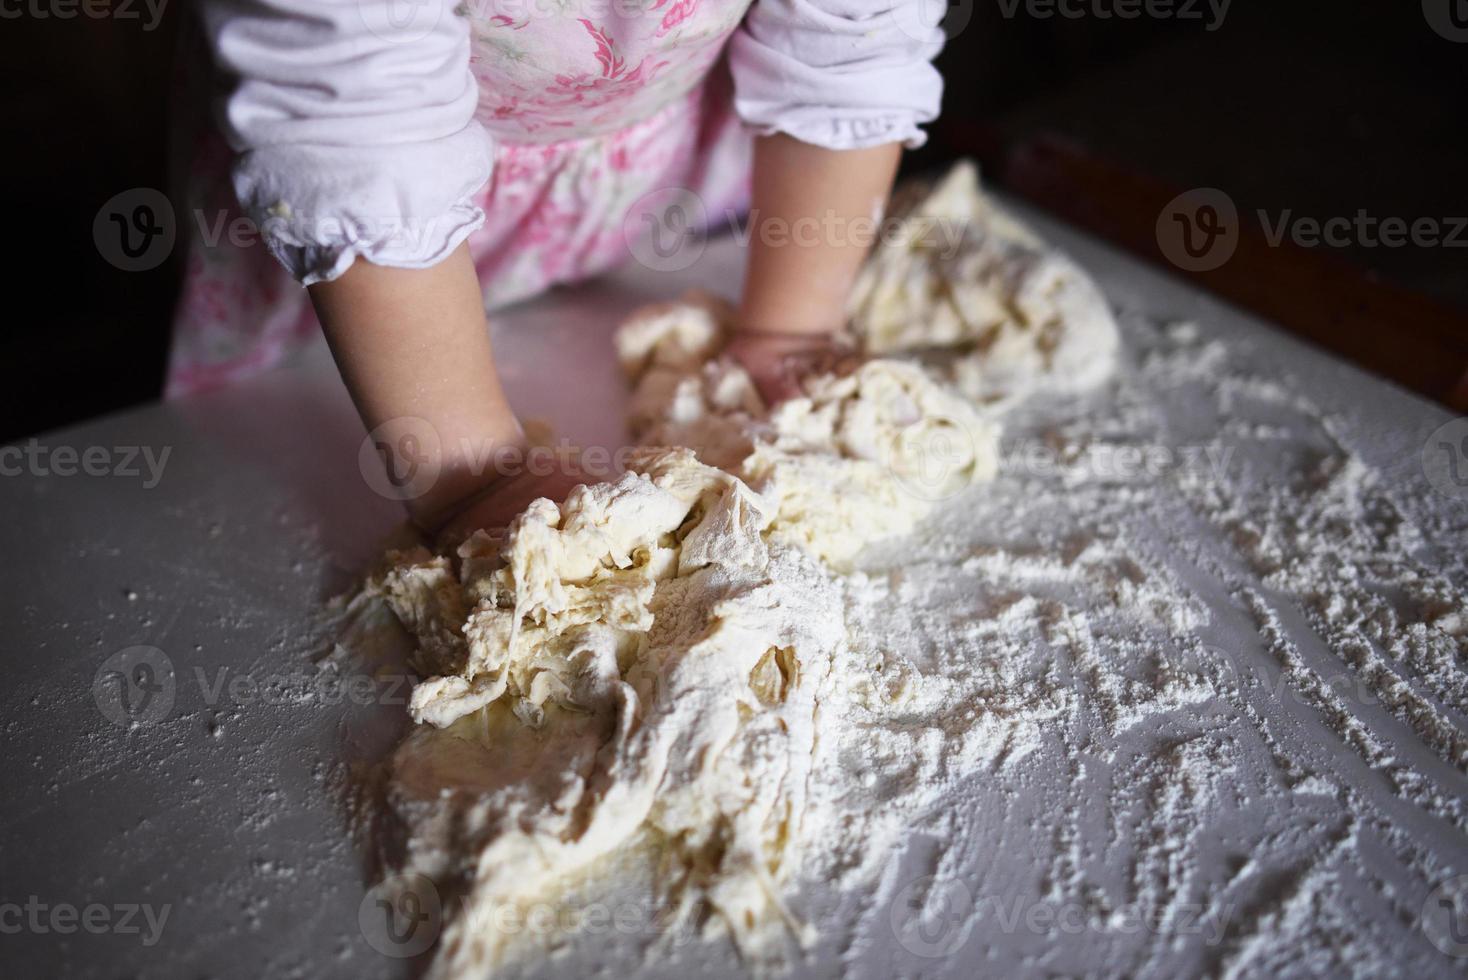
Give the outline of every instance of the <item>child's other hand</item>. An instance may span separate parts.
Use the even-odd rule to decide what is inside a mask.
[[[852,369],[859,358],[848,334],[828,332],[784,332],[742,329],[735,333],[726,351],[745,367],[766,404],[772,407],[782,401],[801,394],[801,382],[808,377],[830,373],[843,373]]]

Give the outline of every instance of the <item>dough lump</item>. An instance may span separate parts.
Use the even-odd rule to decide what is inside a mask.
[[[483,975],[503,955],[501,936],[483,924],[574,877],[599,858],[650,834],[663,843],[664,888],[689,908],[711,909],[751,961],[774,956],[783,938],[807,936],[780,898],[799,865],[799,825],[807,816],[805,771],[814,758],[818,684],[845,637],[842,598],[832,576],[868,542],[902,533],[959,489],[993,477],[999,429],[912,365],[878,359],[845,376],[814,379],[803,396],[764,412],[746,374],[730,361],[698,359],[715,349],[701,328],[718,309],[698,299],[631,319],[621,348],[637,380],[642,434],[680,445],[642,450],[619,480],[576,488],[562,504],[539,499],[514,521],[503,544],[481,532],[463,544],[453,560],[422,549],[397,555],[372,585],[420,640],[417,667],[426,677],[413,691],[409,710],[421,725],[394,758],[394,807],[418,828],[414,870],[437,880],[459,877],[465,904],[440,941],[433,976]]]
[[[905,231],[880,243],[858,277],[850,304],[851,323],[869,354],[882,355],[942,348],[962,351],[943,366],[948,379],[968,398],[991,405],[1011,405],[1038,391],[1069,393],[1091,388],[1111,374],[1119,340],[1118,328],[1102,293],[1088,275],[1068,257],[1045,246],[1036,236],[981,192],[976,168],[965,161],[930,188],[917,185],[907,188],[892,209]]]
[[[658,896],[673,918],[705,920],[728,933],[751,966],[778,964],[813,935],[785,904],[802,871],[802,846],[851,821],[830,782],[835,738],[819,739],[823,712],[863,686],[851,674],[868,669],[849,649],[846,574],[868,543],[902,537],[935,508],[961,506],[961,492],[996,475],[1000,427],[993,410],[1039,388],[1088,385],[1110,368],[1116,328],[1090,280],[981,198],[972,171],[960,169],[915,205],[912,214],[951,221],[961,234],[956,253],[884,245],[863,272],[853,316],[870,355],[955,347],[961,356],[947,369],[877,355],[847,375],[809,378],[801,395],[768,410],[742,367],[721,355],[732,321],[727,303],[700,292],[635,313],[617,333],[617,352],[633,391],[628,422],[639,448],[621,478],[575,489],[564,501],[536,500],[499,539],[480,532],[447,556],[421,548],[391,554],[366,591],[383,599],[416,640],[411,714],[418,725],[393,756],[388,804],[407,838],[396,870],[429,876],[453,903],[428,976],[452,978],[490,975],[514,940],[497,927],[504,913],[556,898],[605,859],[647,847]],[[942,745],[911,742],[913,753],[942,753]],[[902,743],[907,722],[898,718],[891,737]]]

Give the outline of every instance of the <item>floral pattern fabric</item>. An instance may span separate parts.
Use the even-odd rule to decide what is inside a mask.
[[[727,41],[745,13],[747,0],[581,0],[469,0],[461,10],[472,30],[471,68],[480,88],[478,119],[496,140],[495,166],[473,203],[484,210],[487,221],[467,238],[489,309],[527,298],[548,288],[608,271],[628,256],[627,217],[650,192],[671,186],[690,189],[715,216],[746,204],[751,137],[734,114],[729,79],[720,60]],[[218,132],[204,130],[194,144],[185,196],[191,221],[184,289],[177,309],[166,396],[173,397],[230,382],[272,366],[314,335],[318,325],[306,293],[257,239],[210,231],[238,226],[239,211],[229,179],[231,152]]]

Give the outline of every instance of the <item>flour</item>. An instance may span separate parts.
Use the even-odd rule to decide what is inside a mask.
[[[462,876],[465,900],[438,947],[434,971],[443,976],[475,975],[496,966],[504,951],[491,923],[500,910],[537,900],[613,852],[654,836],[661,843],[659,891],[684,914],[710,910],[750,963],[778,964],[813,933],[787,906],[786,893],[809,869],[806,854],[823,842],[839,842],[842,865],[882,855],[952,761],[979,715],[911,674],[899,687],[871,682],[881,651],[863,651],[848,633],[843,584],[833,573],[871,540],[897,538],[939,503],[932,496],[993,477],[997,430],[910,365],[872,360],[847,378],[819,378],[773,413],[747,413],[750,379],[733,363],[698,364],[682,347],[695,334],[661,309],[654,316],[672,328],[654,342],[655,358],[627,358],[671,395],[658,411],[660,433],[677,432],[694,449],[646,450],[617,481],[578,488],[560,505],[540,499],[513,522],[503,546],[482,531],[459,549],[457,566],[422,549],[397,555],[374,586],[419,638],[412,717],[425,724],[396,754],[394,801],[419,826],[418,841],[453,840],[457,856],[434,846],[407,867],[435,878]],[[891,791],[881,819],[853,807],[848,779],[854,751],[877,760],[860,789],[879,790],[877,774],[907,787],[911,802]],[[915,753],[905,732],[883,733],[883,716],[917,710],[952,728],[952,739],[930,734]],[[942,472],[916,495],[903,485],[921,475],[918,454],[939,434],[948,439]],[[742,441],[744,458],[726,471],[697,460],[695,430],[714,433],[711,457]],[[656,375],[672,362],[702,394],[688,401]],[[871,715],[858,745],[842,743],[841,725]],[[729,378],[740,396],[719,407]],[[635,317],[631,334],[649,334]]]
[[[1445,960],[1412,926],[1426,894],[1447,872],[1420,842],[1440,825],[1463,829],[1462,798],[1440,788],[1464,777],[1464,574],[1450,521],[1424,527],[1340,436],[1340,423],[1292,384],[1199,326],[1120,317],[1127,344],[1094,342],[1115,377],[1045,375],[1067,331],[1034,334],[1021,322],[1112,323],[1111,313],[1006,320],[1016,372],[954,366],[990,351],[962,317],[933,314],[946,333],[927,342],[889,310],[866,325],[868,350],[921,354],[924,367],[881,358],[848,379],[816,379],[792,405],[767,414],[743,371],[720,359],[728,309],[698,296],[636,315],[619,336],[619,354],[634,391],[630,424],[647,451],[620,480],[531,508],[504,544],[476,537],[457,555],[403,552],[374,583],[418,641],[417,728],[395,757],[392,804],[408,835],[398,870],[425,873],[458,902],[434,957],[439,977],[534,970],[539,954],[576,936],[511,934],[495,911],[611,894],[658,908],[658,934],[732,946],[751,969],[790,967],[831,945],[851,976],[973,972],[1149,975],[1440,972]],[[932,204],[930,214],[968,214],[978,252],[1054,256],[1031,236],[973,196]],[[987,274],[964,283],[1005,308],[1014,277]],[[929,257],[878,256],[918,284],[931,283]],[[1130,449],[1167,449],[1161,468],[1118,465]],[[952,392],[978,377],[996,386],[974,404]],[[945,362],[926,348],[957,344]]]

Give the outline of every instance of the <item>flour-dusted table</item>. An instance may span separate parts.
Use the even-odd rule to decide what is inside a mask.
[[[392,742],[404,722],[401,688],[317,673],[312,659],[332,643],[319,613],[325,600],[350,588],[401,518],[396,504],[371,490],[359,467],[360,427],[323,346],[288,367],[222,392],[119,414],[7,448],[0,483],[0,654],[5,742],[0,828],[0,961],[7,976],[354,977],[403,974],[412,967],[375,951],[359,926],[368,860],[349,839],[339,786],[344,760],[367,758]],[[1324,411],[1365,462],[1385,474],[1429,526],[1459,533],[1446,573],[1464,586],[1462,556],[1468,549],[1468,496],[1432,490],[1421,472],[1421,449],[1447,412],[1308,347],[1042,215],[1025,212],[1043,234],[1090,269],[1119,308],[1165,320],[1196,320],[1204,336],[1244,343],[1259,371],[1281,375]],[[989,917],[963,923],[963,936],[930,934],[939,947],[913,946],[881,911],[844,964],[855,976],[1075,974],[1123,968],[1156,975],[1219,971],[1256,934],[1278,926],[1300,888],[1297,867],[1252,867],[1260,882],[1217,943],[1202,929],[1111,929],[1106,935]],[[496,344],[515,406],[584,445],[620,446],[625,395],[609,343],[612,328],[629,309],[697,284],[732,295],[740,277],[741,252],[726,238],[678,273],[638,268],[494,316]],[[1371,881],[1342,882],[1337,925],[1366,937],[1395,936],[1376,962],[1415,976],[1463,972],[1467,962],[1440,951],[1458,932],[1468,941],[1468,909],[1432,885],[1468,871],[1468,842],[1458,828],[1383,791],[1380,776],[1319,723],[1316,761],[1414,839],[1435,878],[1412,877],[1383,855]],[[1362,707],[1356,717],[1437,795],[1462,804],[1468,782],[1377,707]],[[546,964],[513,971],[527,975],[622,975],[638,968],[618,945],[595,939]],[[1004,898],[1005,864],[1041,866],[1051,845],[1088,853],[1089,842],[1034,839],[1028,847],[1002,847],[981,879],[989,897]],[[657,975],[738,975],[743,968],[725,943],[708,955],[653,966]],[[1254,727],[1298,726],[1301,704],[1286,698],[1259,698]],[[833,976],[842,970],[842,950],[818,944],[803,972]],[[1027,819],[1018,805],[995,807],[995,824]],[[1282,957],[1282,972],[1310,972],[1312,963]],[[1230,622],[1229,595],[1216,593],[1220,622]],[[1018,798],[1035,786],[995,787]],[[1012,845],[1024,827],[994,834]],[[1081,835],[1105,828],[1082,820]]]

